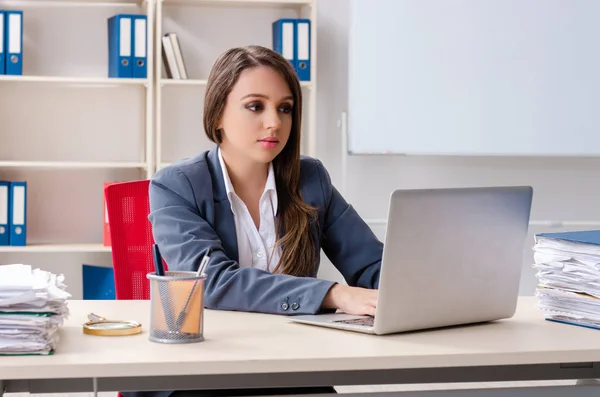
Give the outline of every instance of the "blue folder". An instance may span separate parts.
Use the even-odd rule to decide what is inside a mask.
[[[114,270],[111,268],[89,265],[84,264],[82,267],[83,295],[83,300],[115,300]]]
[[[27,242],[27,182],[23,181],[12,181],[10,184],[10,197],[9,201],[10,205],[9,210],[9,242],[11,246],[25,246]]]
[[[132,38],[133,30],[133,19],[134,15],[124,14],[118,14],[108,18],[108,76],[115,78],[132,78],[133,74],[132,63],[132,52],[133,42]]]
[[[10,197],[11,197],[10,190],[10,181],[0,181],[0,246],[8,246],[10,239],[9,240],[10,232],[10,225],[9,216],[11,208]]]
[[[558,319],[546,318],[547,321],[563,324],[568,325],[581,327],[590,329],[599,330],[600,330],[600,328],[592,325],[590,324],[583,324],[572,321],[565,320],[561,319]]]
[[[600,230],[587,230],[583,231],[560,232],[552,233],[540,233],[535,236],[563,240],[572,242],[579,243],[594,245],[600,245]]]
[[[23,12],[16,10],[5,10],[4,30],[5,72],[6,75],[22,75],[23,65],[23,42],[22,38],[23,34]]]
[[[132,32],[133,40],[132,39],[133,47],[133,54],[132,58],[133,62],[132,67],[132,78],[147,78],[147,15],[137,15],[133,17],[133,34]]]
[[[5,32],[5,12],[4,10],[0,10],[0,75],[6,74],[5,73],[5,38],[4,40]]]
[[[296,62],[295,54],[296,50],[295,29],[295,19],[287,18],[283,18],[277,20],[272,23],[272,49],[276,52],[280,54],[290,62],[295,70]]]
[[[295,69],[300,81],[310,81],[311,77],[311,21],[308,19],[297,19],[295,22]]]

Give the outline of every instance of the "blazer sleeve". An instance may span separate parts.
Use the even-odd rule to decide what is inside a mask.
[[[205,284],[205,307],[211,309],[250,311],[277,314],[295,315],[300,314],[314,314],[321,311],[322,302],[334,282],[308,277],[298,277],[280,274],[275,274],[254,268],[240,268],[237,262],[228,257],[217,234],[200,212],[192,186],[187,176],[177,168],[165,168],[155,175],[149,185],[150,209],[149,219],[152,224],[153,236],[170,270],[196,271],[207,248],[213,249],[206,271],[207,277]]]
[[[349,285],[373,289],[377,289],[379,285],[379,279],[380,269],[383,252],[383,244],[375,235],[371,229],[352,206],[347,202],[333,185],[329,174],[321,162],[317,160],[319,176],[325,200],[324,217],[322,229],[322,249],[332,263],[340,272]]]

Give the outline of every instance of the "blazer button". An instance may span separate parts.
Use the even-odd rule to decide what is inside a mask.
[[[295,302],[291,305],[292,310],[296,310],[299,309],[299,304]]]
[[[281,307],[284,311],[287,311],[289,307],[288,303],[284,302],[282,302]]]

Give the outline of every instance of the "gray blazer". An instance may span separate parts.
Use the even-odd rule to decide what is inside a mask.
[[[314,314],[320,312],[323,299],[334,282],[316,278],[319,267],[320,255],[315,257],[312,277],[298,277],[280,274],[273,274],[256,268],[240,268],[237,263],[238,257],[237,239],[234,219],[226,192],[216,147],[193,158],[180,161],[158,171],[151,180],[149,189],[150,207],[149,219],[153,228],[153,236],[170,270],[196,271],[205,253],[210,246],[212,253],[206,270],[207,278],[205,286],[205,307],[212,309],[250,311],[277,314]],[[301,173],[300,184],[303,201],[318,208],[318,224],[310,230],[318,248],[322,250],[341,273],[349,285],[377,289],[383,246],[368,226],[333,186],[329,175],[320,161],[304,156],[301,160]]]

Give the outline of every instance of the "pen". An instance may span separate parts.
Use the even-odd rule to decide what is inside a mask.
[[[203,258],[198,268],[197,272],[197,276],[201,276],[205,274],[204,271],[210,259],[210,255],[212,251],[212,249],[210,248],[208,248],[206,253]]]
[[[156,275],[160,276],[164,276],[164,270],[162,258],[157,244],[153,244],[153,256],[156,274]]]
[[[187,308],[192,297],[198,282],[198,279],[194,283],[185,303],[184,306],[177,319],[177,328],[180,329],[184,321],[187,314]],[[203,257],[196,274],[198,276],[204,275],[204,271],[210,259],[211,249],[212,248],[208,248],[207,251]]]
[[[162,304],[165,320],[167,323],[167,327],[172,331],[173,325],[172,310],[168,287],[169,285],[167,281],[164,285],[160,285],[163,283],[158,282],[157,287],[159,289],[159,293],[161,297]],[[165,276],[162,256],[159,249],[157,244],[153,244],[153,256],[154,264],[157,276]]]

